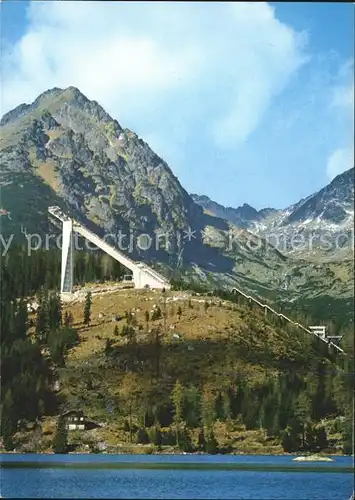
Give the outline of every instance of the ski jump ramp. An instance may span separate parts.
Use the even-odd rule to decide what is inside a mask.
[[[67,215],[58,206],[52,206],[48,208],[48,212],[62,223],[62,251],[61,274],[61,285],[60,287],[61,293],[72,293],[73,285],[73,269],[74,265],[73,252],[73,233],[76,232],[91,242],[131,271],[135,288],[140,288],[171,289],[169,281],[159,273],[144,263],[135,261],[131,259],[111,245],[107,243],[95,234]]]

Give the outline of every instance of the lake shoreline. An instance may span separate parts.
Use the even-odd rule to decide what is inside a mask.
[[[79,498],[106,499],[127,498],[127,492],[130,498],[162,498],[189,499],[193,498],[227,500],[231,498],[240,498],[260,500],[267,498],[283,498],[287,500],[303,500],[310,498],[341,500],[349,497],[353,488],[353,477],[354,469],[352,457],[339,457],[332,463],[298,463],[293,461],[292,455],[284,456],[243,455],[223,456],[203,454],[186,456],[181,454],[170,455],[103,455],[83,454],[57,455],[53,454],[31,455],[9,453],[0,457],[0,467],[2,478],[2,497],[31,498]]]
[[[12,460],[8,461],[0,459],[0,469],[51,469],[104,470],[183,470],[190,471],[194,470],[209,471],[238,471],[271,472],[316,473],[354,473],[354,467],[351,465],[341,465],[318,463],[296,463],[292,462],[283,464],[246,462],[194,461],[132,461],[128,460],[104,461],[95,460],[77,461],[69,458],[65,460],[44,461],[32,460]]]
[[[52,451],[34,452],[8,451],[0,450],[0,455],[20,455],[20,456],[33,454],[46,456],[47,455],[92,455],[127,455],[136,456],[140,455],[145,456],[248,456],[279,457],[288,456],[292,457],[303,456],[332,457],[354,457],[354,455],[349,455],[342,453],[309,453],[295,452],[273,453],[234,452],[228,453],[217,453],[211,454],[199,451],[194,452],[172,451],[153,451],[147,454],[146,450],[142,449],[142,453],[130,451],[125,450],[121,452],[115,451],[102,451],[98,452],[86,451],[73,451],[61,454],[56,454]]]

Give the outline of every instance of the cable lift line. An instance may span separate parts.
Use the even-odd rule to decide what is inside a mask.
[[[297,327],[307,333],[315,336],[325,343],[330,347],[335,348],[340,354],[347,355],[344,351],[338,344],[342,338],[342,336],[330,336],[326,334],[326,326],[309,326],[307,327],[299,323],[292,320],[283,314],[276,311],[268,305],[262,303],[253,297],[244,293],[238,287],[233,287],[231,291],[234,294],[239,294],[246,298],[246,299],[255,303],[261,308],[263,308],[266,315],[268,311],[280,318],[281,318]]]

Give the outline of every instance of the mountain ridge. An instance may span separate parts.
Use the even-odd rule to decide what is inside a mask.
[[[354,167],[338,175],[325,187],[294,204],[284,209],[267,208],[258,211],[249,205],[245,204],[241,207],[225,207],[215,202],[205,195],[192,194],[192,198],[208,213],[229,221],[238,227],[249,230],[255,234],[266,237],[271,233],[276,232],[275,237],[281,236],[282,232],[289,231],[288,239],[301,234],[320,238],[326,231],[335,238],[343,232],[350,232],[354,222]],[[284,249],[286,252],[292,250],[287,245]],[[245,217],[245,207],[247,207],[247,214]]]
[[[148,144],[129,129],[124,128],[95,101],[88,100],[75,86],[64,89],[55,88],[42,93],[31,105],[22,104],[3,116],[0,145],[2,169],[0,177],[2,211],[11,212],[11,220],[2,217],[2,230],[4,234],[18,233],[21,226],[34,233],[50,233],[47,210],[49,205],[58,205],[100,235],[107,234],[117,235],[122,230],[126,235],[144,233],[153,236],[160,232],[169,235],[168,244],[157,244],[143,250],[135,245],[132,256],[155,266],[169,276],[180,273],[205,282],[218,283],[228,288],[238,285],[256,295],[285,296],[283,284],[286,275],[295,273],[290,286],[290,299],[300,294],[307,275],[314,276],[318,294],[332,289],[332,294],[352,294],[346,279],[336,281],[335,274],[330,288],[328,277],[324,284],[316,271],[304,261],[292,261],[260,235],[252,234],[248,228],[239,228],[224,219],[206,214],[182,186],[169,165],[150,148]],[[255,209],[245,204],[241,214],[252,219]],[[259,218],[276,215],[272,209],[259,211]],[[306,295],[311,296],[313,292],[310,288]],[[193,232],[188,239],[188,231]]]

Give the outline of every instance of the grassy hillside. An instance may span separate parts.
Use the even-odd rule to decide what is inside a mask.
[[[84,289],[73,302],[64,304],[64,313],[71,313],[79,336],[79,343],[68,351],[64,365],[55,367],[55,377],[59,383],[57,394],[61,411],[68,409],[82,409],[87,417],[102,424],[103,428],[82,432],[69,431],[69,443],[79,450],[144,452],[176,450],[176,433],[180,439],[180,448],[189,451],[201,450],[201,433],[212,435],[214,448],[222,452],[279,453],[293,449],[285,444],[285,429],[291,428],[294,414],[301,414],[314,433],[321,427],[327,426],[327,443],[324,450],[334,452],[341,451],[343,444],[342,423],[335,402],[343,397],[342,388],[334,385],[339,376],[336,358],[311,338],[265,316],[263,312],[227,300],[185,292],[160,292],[127,290],[102,292],[97,286],[87,287],[93,292],[90,325],[83,325]],[[16,434],[17,446],[21,449],[49,450],[56,427],[56,418],[45,416],[36,428]],[[326,383],[329,400],[320,421],[319,386]],[[181,387],[181,422],[176,419],[176,388]],[[320,368],[326,375],[319,379]]]

